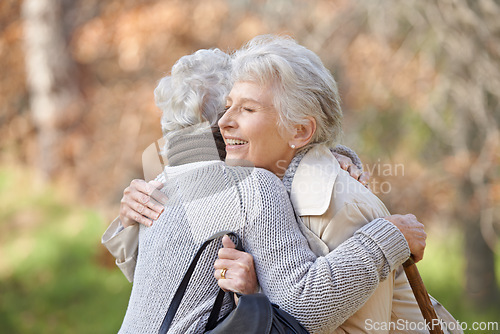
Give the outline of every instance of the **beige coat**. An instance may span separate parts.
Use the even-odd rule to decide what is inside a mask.
[[[302,219],[304,225],[302,229],[312,249],[318,256],[326,254],[337,247],[357,230],[374,219],[390,215],[384,204],[374,194],[353,178],[345,171],[341,169],[337,161],[327,148],[323,146],[315,146],[302,159],[294,175],[291,190],[291,201],[297,213]],[[381,283],[372,296],[363,306],[335,332],[340,333],[360,333],[364,332],[379,333],[386,333],[389,331],[375,329],[393,322],[397,325],[398,318],[416,322],[424,321],[403,270],[398,270]],[[405,332],[397,329],[398,334]]]

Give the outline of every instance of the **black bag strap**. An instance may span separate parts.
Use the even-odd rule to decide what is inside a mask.
[[[208,319],[205,327],[205,331],[208,331],[213,329],[216,327],[220,312],[222,306],[225,293],[222,289],[219,289],[219,291]],[[232,293],[231,294],[233,304],[234,302],[234,297]]]
[[[225,291],[220,288],[213,307],[207,322],[205,329],[206,331],[213,330],[216,326],[218,322],[220,311],[222,307],[223,301],[225,295]],[[236,234],[232,233],[231,234],[227,234],[233,236],[236,240],[236,250],[243,251],[242,243],[240,238]],[[236,307],[234,299],[234,293],[229,291],[230,295],[232,304],[234,309]]]
[[[176,292],[174,296],[167,312],[164,318],[161,326],[159,330],[159,334],[166,334],[170,327],[174,317],[179,307],[193,273],[198,261],[206,247],[214,240],[226,235],[233,236],[236,240],[237,249],[242,250],[242,244],[240,239],[234,232],[228,231],[220,231],[208,238],[200,247],[193,259]],[[214,316],[216,322],[221,308],[224,295],[224,291],[221,288],[217,297],[209,319],[212,323]],[[217,306],[218,308],[216,315],[214,310]]]

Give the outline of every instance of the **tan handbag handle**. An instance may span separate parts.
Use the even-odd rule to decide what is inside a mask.
[[[432,334],[443,334],[438,318],[430,300],[429,296],[422,279],[420,275],[416,265],[411,256],[407,261],[403,263],[403,267],[419,307],[424,318],[430,330],[428,331]]]

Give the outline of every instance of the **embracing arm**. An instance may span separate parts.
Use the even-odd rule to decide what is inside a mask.
[[[389,272],[406,260],[410,254],[403,237],[395,227],[383,219],[372,222],[364,227],[330,254],[305,264],[286,271],[272,270],[259,268],[259,260],[256,254],[256,264],[262,290],[276,303],[292,314],[312,332],[327,332],[338,327],[364,304],[378,286],[380,282],[386,278]]]
[[[402,233],[391,223],[383,219],[376,220],[361,229],[352,237],[327,256],[317,258],[308,247],[307,242],[300,232],[287,195],[280,181],[268,179],[261,183],[261,206],[256,205],[259,211],[247,226],[244,237],[246,250],[254,256],[256,269],[263,292],[274,302],[294,316],[311,331],[316,332],[329,331],[336,328],[361,307],[382,280],[386,278],[389,272],[409,257],[409,248]]]

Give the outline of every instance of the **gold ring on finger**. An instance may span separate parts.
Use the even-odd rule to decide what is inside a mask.
[[[225,275],[227,271],[227,268],[223,268],[222,270],[221,268],[221,277],[222,279],[226,279]]]

